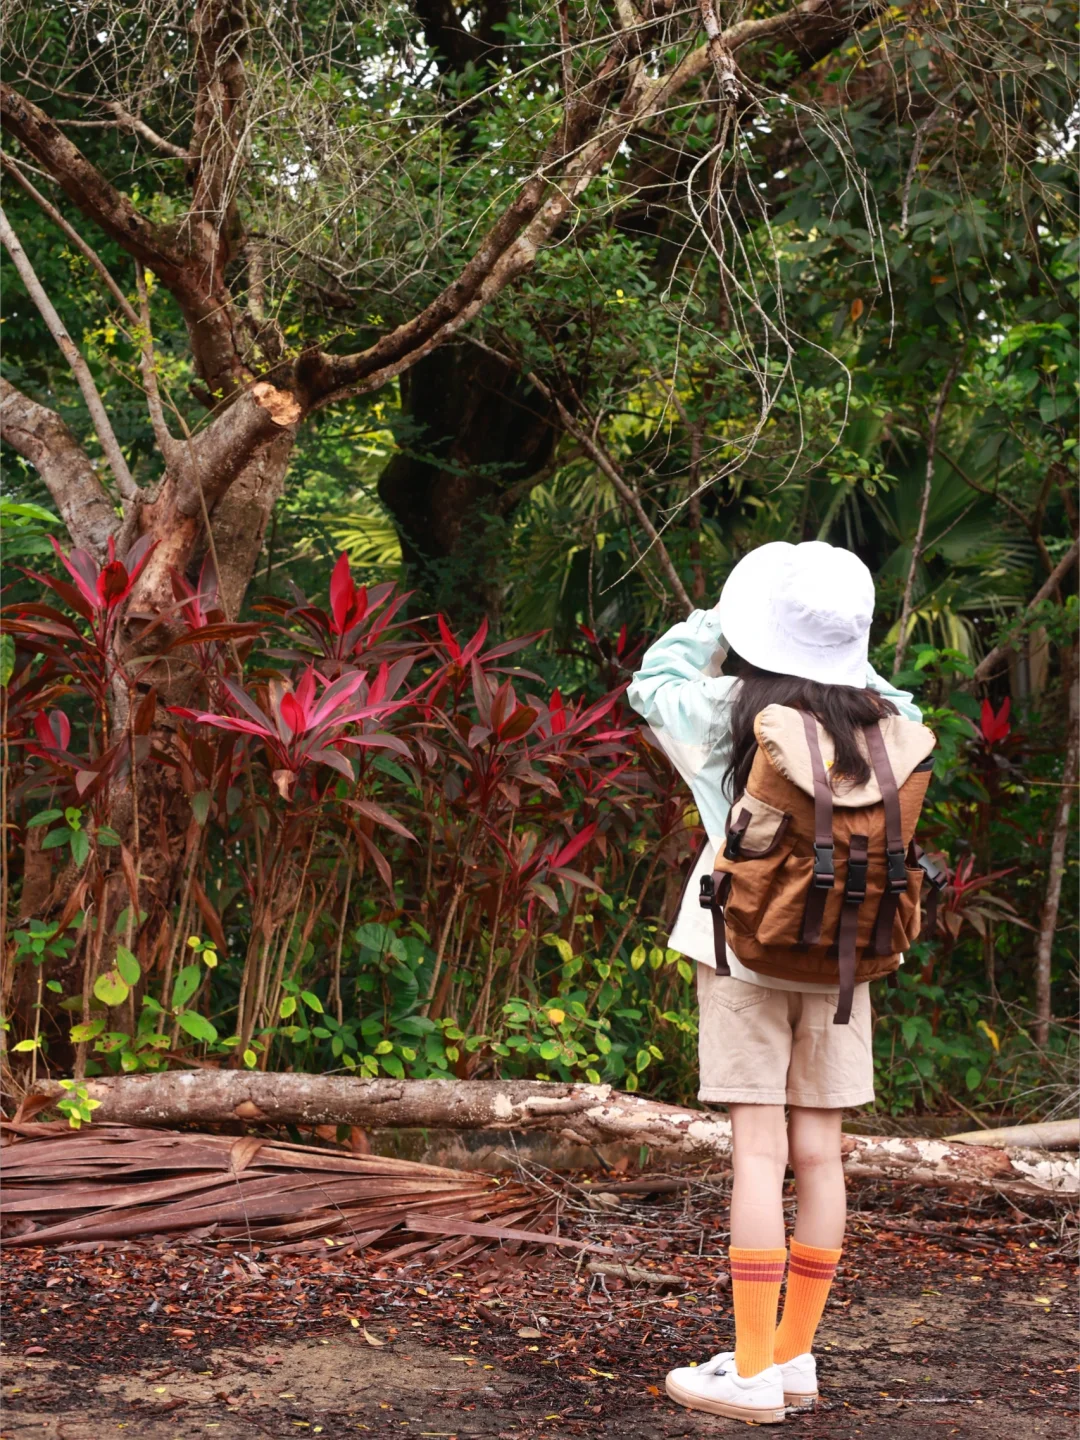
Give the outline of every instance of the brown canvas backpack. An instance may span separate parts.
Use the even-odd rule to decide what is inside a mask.
[[[920,934],[923,884],[929,883],[933,901],[942,882],[914,843],[914,834],[930,778],[935,737],[925,726],[893,715],[863,729],[858,742],[871,767],[871,779],[859,786],[829,779],[835,748],[832,738],[810,713],[774,704],[760,711],[754,725],[758,745],[745,791],[731,806],[725,844],[701,884],[701,905],[713,912],[717,972],[728,974],[727,943],[744,966],[769,977],[839,985],[835,1024],[849,1021],[854,983],[891,974],[899,967],[901,953]]]

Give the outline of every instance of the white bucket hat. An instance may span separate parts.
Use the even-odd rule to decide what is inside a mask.
[[[868,644],[874,605],[874,583],[868,568],[851,552],[816,540],[795,545],[785,542],[768,543],[749,553],[732,570],[717,605],[724,641],[748,662],[761,669],[825,683],[864,688],[867,682]]]

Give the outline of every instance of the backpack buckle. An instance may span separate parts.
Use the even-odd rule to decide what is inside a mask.
[[[868,859],[854,859],[849,856],[844,895],[845,902],[855,904],[861,903],[866,897],[868,866]]]
[[[947,883],[947,873],[943,870],[937,868],[925,855],[921,855],[917,863],[924,873],[926,879],[936,892],[940,893],[945,887]]]
[[[907,887],[907,876],[904,850],[887,850],[887,878],[889,892],[896,894],[903,893]]]
[[[834,845],[830,843],[826,845],[815,843],[813,847],[814,853],[814,869],[813,884],[815,888],[826,889],[833,888],[835,875],[834,862]]]
[[[715,894],[713,874],[703,874],[700,878],[699,905],[702,909],[711,910],[714,905]]]

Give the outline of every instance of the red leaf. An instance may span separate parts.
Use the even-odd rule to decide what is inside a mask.
[[[280,709],[282,719],[294,736],[302,733],[306,728],[306,717],[302,706],[295,695],[287,691],[282,697]]]
[[[462,664],[471,660],[473,656],[478,654],[487,636],[488,630],[488,622],[485,616],[477,631],[461,653],[460,659]]]
[[[438,628],[445,647],[453,659],[459,660],[461,656],[461,649],[453,634],[450,630],[444,616],[440,613],[437,618]]]
[[[551,733],[555,734],[564,732],[566,728],[566,709],[564,701],[559,688],[552,693],[549,709],[550,713]]]
[[[532,727],[537,717],[538,712],[532,707],[527,705],[520,705],[498,730],[499,739],[505,741],[512,741],[522,738]]]
[[[511,682],[507,679],[499,688],[491,704],[490,723],[493,729],[501,732],[501,728],[517,708],[516,696]]]
[[[118,561],[113,560],[107,563],[97,577],[97,591],[102,604],[110,606],[118,603],[127,595],[130,585],[127,569]]]
[[[356,800],[350,800],[345,803],[357,812],[379,824],[383,825],[405,838],[414,841],[418,838],[399,821],[381,806],[372,801]]]
[[[584,827],[582,831],[552,857],[549,863],[553,869],[567,864],[583,850],[598,828],[597,822],[593,822]]]
[[[1010,733],[1011,727],[1009,723],[1010,697],[1006,697],[999,711],[995,713],[989,700],[984,700],[981,707],[980,728],[984,741],[988,746],[1004,741]]]
[[[329,593],[333,620],[332,628],[337,635],[343,633],[356,597],[356,587],[351,575],[348,556],[343,552],[336,563],[331,577]]]
[[[44,711],[38,711],[34,718],[34,728],[39,742],[44,748],[51,749],[67,750],[70,742],[71,734],[70,721],[62,711],[54,711],[48,717]]]
[[[393,877],[391,868],[384,854],[362,830],[356,829],[354,832],[363,846],[371,856],[378,872],[388,889],[393,890]]]
[[[74,580],[79,592],[88,605],[96,611],[100,605],[97,589],[98,565],[86,551],[74,550],[70,556],[65,555],[55,537],[49,536],[50,542],[59,558]]]

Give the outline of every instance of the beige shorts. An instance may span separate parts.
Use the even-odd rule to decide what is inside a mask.
[[[850,1022],[846,1025],[833,1024],[838,993],[812,993],[772,989],[717,974],[711,967],[698,963],[700,1101],[708,1103],[750,1103],[832,1108],[860,1106],[874,1099],[869,985],[856,985]]]

